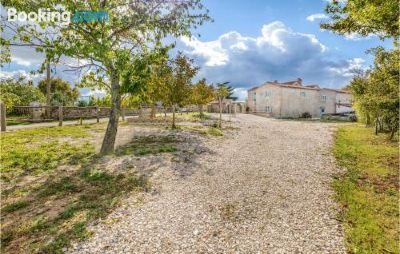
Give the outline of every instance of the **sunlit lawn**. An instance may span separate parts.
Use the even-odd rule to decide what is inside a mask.
[[[1,137],[1,179],[2,183],[1,224],[1,253],[58,253],[73,240],[83,239],[91,235],[86,227],[89,222],[96,219],[107,215],[123,195],[131,191],[146,188],[147,182],[143,179],[136,178],[129,169],[122,173],[111,173],[103,171],[94,152],[94,147],[90,140],[93,131],[104,129],[103,125],[70,126],[29,129],[3,133]]]
[[[348,250],[352,253],[399,253],[399,181],[399,163],[398,142],[388,141],[386,133],[375,137],[373,129],[354,124],[350,126],[340,128],[338,132],[334,151],[340,166],[346,167],[347,173],[335,180],[334,184],[337,194],[337,198],[343,208],[342,220],[344,221]]]

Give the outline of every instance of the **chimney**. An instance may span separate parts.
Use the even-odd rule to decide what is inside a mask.
[[[299,83],[301,87],[302,85],[302,81],[304,81],[300,78],[298,78],[297,80]]]

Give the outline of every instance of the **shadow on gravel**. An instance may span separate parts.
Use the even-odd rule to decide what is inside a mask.
[[[179,173],[180,177],[184,177],[192,174],[199,165],[196,161],[199,156],[204,153],[212,154],[212,151],[205,145],[206,133],[202,133],[195,129],[188,129],[184,129],[170,130],[161,132],[157,135],[136,136],[127,144],[118,148],[115,153],[116,157],[120,157],[123,156],[125,158],[118,164],[122,167],[129,165],[136,166],[140,175],[146,177],[150,176],[153,172],[161,167],[169,167]],[[164,154],[169,154],[169,156],[161,156]]]

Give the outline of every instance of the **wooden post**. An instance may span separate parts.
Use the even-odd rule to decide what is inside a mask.
[[[6,109],[5,104],[1,102],[0,105],[0,115],[1,129],[2,133],[4,131],[6,131]]]
[[[82,121],[83,123],[82,118],[82,112],[81,108],[79,108],[79,112],[80,118],[79,123],[80,121],[80,125],[82,125]]]
[[[123,106],[121,110],[122,121],[125,121],[125,109]]]
[[[58,111],[59,125],[60,126],[64,125],[63,124],[63,106],[59,106]]]
[[[98,124],[99,122],[99,108],[100,107],[96,106],[96,118]]]

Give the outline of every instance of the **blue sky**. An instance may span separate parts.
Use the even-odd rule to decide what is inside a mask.
[[[277,1],[267,0],[204,0],[204,4],[209,10],[214,22],[206,24],[194,31],[193,38],[178,38],[176,50],[180,50],[189,56],[195,59],[195,63],[201,68],[197,78],[206,78],[211,83],[229,81],[235,88],[238,96],[243,100],[248,88],[270,80],[288,81],[298,78],[303,78],[305,84],[318,84],[325,87],[339,88],[347,84],[353,74],[354,69],[367,67],[372,64],[372,56],[364,54],[367,49],[381,45],[391,47],[391,41],[382,41],[375,37],[361,38],[356,35],[344,36],[338,35],[328,31],[322,31],[319,27],[328,0],[281,0]],[[37,69],[42,60],[42,56],[34,53],[32,49],[18,49],[13,51],[13,61],[2,69],[0,77],[20,75],[27,75],[35,81],[43,77],[39,75],[29,75],[29,71]],[[70,73],[63,72],[64,66],[57,66],[55,75],[64,78],[72,83],[77,81],[77,77]],[[90,92],[86,89],[81,92],[86,95]]]
[[[202,40],[213,40],[222,34],[231,31],[236,31],[244,35],[253,37],[257,36],[262,25],[276,21],[281,21],[287,26],[297,32],[313,34],[317,36],[320,41],[334,51],[334,56],[351,58],[363,56],[366,49],[384,44],[390,46],[388,42],[383,43],[382,41],[376,38],[373,39],[349,40],[340,35],[337,35],[327,31],[322,31],[319,27],[320,19],[310,22],[306,18],[311,15],[320,13],[324,13],[324,9],[328,2],[325,0],[229,0],[207,0],[203,2],[210,9],[210,14],[216,22],[208,23],[196,30],[201,36]]]

